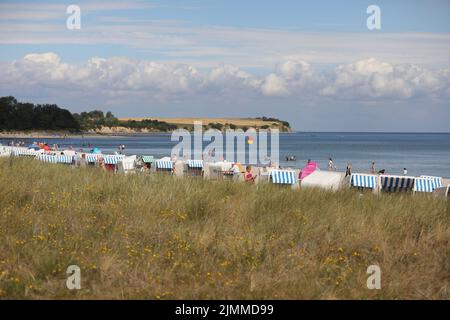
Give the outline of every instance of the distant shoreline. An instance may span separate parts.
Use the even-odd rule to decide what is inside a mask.
[[[120,135],[107,134],[85,133],[67,133],[54,132],[54,133],[46,131],[44,132],[38,132],[34,131],[32,132],[0,132],[0,138],[28,139],[48,139],[53,138],[57,139],[74,138],[101,138],[103,137],[108,138],[115,137]]]
[[[24,131],[4,132],[0,132],[0,139],[12,139],[10,138],[19,139],[58,139],[93,138],[103,138],[141,136],[145,136],[161,134],[169,134],[173,131],[160,131],[138,132],[140,131],[132,132],[100,133],[87,132],[75,133],[55,131],[56,132],[46,131],[32,131],[28,132]],[[280,132],[280,134],[291,134],[295,133],[306,134],[327,133],[344,134],[356,134],[360,133],[365,134],[450,134],[450,132],[350,132],[342,131],[344,132],[326,131],[297,131],[293,130],[289,132]]]
[[[161,131],[153,130],[149,131],[143,130],[128,130],[124,131],[119,129],[117,130],[114,128],[108,128],[108,130],[101,129],[101,131],[97,132],[90,131],[77,133],[72,132],[50,131],[26,131],[0,132],[0,138],[32,139],[47,139],[54,138],[58,139],[73,138],[102,138],[138,136],[142,136],[160,134],[170,134],[174,131]],[[294,133],[294,131],[283,131],[282,133]],[[188,131],[192,132],[191,130]]]

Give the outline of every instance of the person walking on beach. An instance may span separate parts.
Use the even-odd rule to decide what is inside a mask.
[[[350,176],[351,176],[352,164],[350,163],[348,163],[346,168],[346,172],[345,177]]]
[[[407,172],[407,168],[403,168],[403,174],[406,175],[407,175],[408,171]]]
[[[373,161],[371,166],[370,173],[372,174],[376,174],[375,162]]]
[[[329,159],[328,166],[328,170],[331,171],[336,171],[337,167],[335,166],[331,157]]]

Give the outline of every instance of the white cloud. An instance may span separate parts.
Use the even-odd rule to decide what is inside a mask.
[[[277,75],[272,73],[268,75],[265,79],[261,88],[263,94],[269,96],[286,96],[290,94],[286,80]]]
[[[443,97],[450,83],[449,73],[445,70],[433,71],[417,65],[411,64],[404,64],[396,65],[380,62],[374,59],[365,59],[351,64],[338,66],[334,71],[333,78],[328,85],[323,88],[321,92],[323,95],[347,99],[358,99],[367,100],[376,98],[393,99],[406,99],[418,96]]]
[[[50,96],[63,96],[68,92],[75,93],[80,95],[110,98],[115,97],[131,97],[140,99],[145,102],[151,100],[168,102],[173,101],[181,101],[188,98],[229,99],[249,98],[270,96],[281,99],[285,97],[294,97],[299,100],[313,100],[328,98],[361,101],[382,99],[403,100],[422,96],[441,99],[450,99],[450,70],[431,70],[418,65],[408,64],[395,65],[373,59],[360,60],[350,64],[340,65],[331,71],[318,71],[310,63],[297,59],[292,59],[280,63],[275,67],[275,71],[266,75],[256,75],[231,65],[224,65],[208,70],[201,71],[192,65],[177,63],[165,63],[149,61],[143,61],[122,57],[104,58],[94,57],[81,65],[64,63],[56,53],[37,54],[33,53],[10,63],[4,62],[0,67],[0,90],[2,95],[37,91]]]

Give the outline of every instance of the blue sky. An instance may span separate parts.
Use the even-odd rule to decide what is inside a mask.
[[[94,108],[109,110],[120,116],[276,116],[290,121],[297,130],[312,131],[450,131],[450,1],[251,1],[0,1],[0,95],[15,95],[20,100],[57,103],[73,111],[88,110]],[[65,8],[72,3],[81,7],[81,30],[67,30]],[[381,30],[367,30],[367,6],[377,4],[381,10]]]

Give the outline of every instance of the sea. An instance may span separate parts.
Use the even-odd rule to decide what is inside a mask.
[[[279,157],[281,167],[302,168],[309,159],[316,161],[322,170],[327,170],[329,158],[331,157],[338,171],[344,171],[348,163],[352,163],[352,172],[369,172],[372,162],[375,162],[376,170],[385,169],[385,173],[402,175],[405,167],[409,175],[432,175],[450,178],[450,133],[350,133],[328,132],[297,132],[293,133],[279,133]],[[100,148],[103,153],[113,153],[118,151],[118,145],[125,145],[124,154],[152,155],[156,158],[170,156],[172,149],[179,141],[172,141],[170,133],[153,133],[145,135],[110,136],[66,138],[59,137],[40,139],[0,139],[0,143],[7,145],[11,140],[20,141],[30,144],[36,140],[45,141],[50,145],[58,144],[61,150],[70,146],[77,150],[82,149],[87,153],[91,147]],[[295,157],[295,161],[286,161],[286,157]]]

